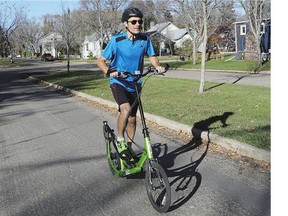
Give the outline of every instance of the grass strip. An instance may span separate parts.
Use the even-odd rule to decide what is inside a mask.
[[[270,123],[270,97],[271,95],[270,88],[265,87],[247,86],[228,84],[219,85],[219,83],[205,82],[205,92],[201,94],[198,92],[199,86],[199,81],[152,76],[147,81],[146,78],[143,90],[142,99],[145,112],[165,117],[166,118],[212,132],[221,136],[247,143],[258,148],[270,151],[271,128]],[[56,70],[34,76],[40,79],[95,96],[114,101],[109,85],[109,78],[104,78],[102,72],[88,71],[89,70],[67,72],[62,70]]]

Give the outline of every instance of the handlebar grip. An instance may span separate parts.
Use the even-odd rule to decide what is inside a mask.
[[[153,74],[156,75],[161,75],[165,76],[164,73],[166,73],[169,68],[169,64],[167,62],[164,68],[165,68],[165,71],[164,72],[159,74],[158,70],[155,68]],[[151,71],[151,68],[150,69]]]
[[[126,72],[118,72],[118,77],[125,78],[129,77],[128,76],[128,75],[124,73]]]
[[[106,76],[109,77],[111,73],[116,72],[117,71],[116,66],[110,67],[110,65],[106,73]]]

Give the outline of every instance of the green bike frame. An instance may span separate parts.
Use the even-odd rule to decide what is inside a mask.
[[[114,166],[111,166],[112,171],[116,177],[121,177],[141,172],[144,166],[147,159],[154,159],[153,154],[151,146],[149,132],[146,123],[142,104],[137,85],[135,85],[135,89],[137,93],[137,96],[139,107],[140,116],[141,120],[143,129],[144,141],[144,146],[143,151],[140,158],[137,163],[132,164],[128,164],[126,160],[121,159],[119,153],[117,152],[120,159],[120,169],[118,169]],[[116,138],[112,130],[109,128],[112,132],[113,133],[109,133],[114,137],[110,137],[107,142],[109,142],[114,145],[114,148],[117,149],[116,144]],[[111,150],[110,148],[106,148],[107,150],[108,163],[113,164],[113,160],[111,157]],[[106,143],[107,146],[110,143]]]

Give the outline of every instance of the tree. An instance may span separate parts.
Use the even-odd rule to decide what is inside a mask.
[[[1,27],[0,25],[0,56],[3,57],[7,56],[8,51],[5,39],[5,33]]]
[[[185,0],[187,1],[179,0],[174,0],[172,1],[174,4],[173,11],[177,13],[181,16],[182,23],[184,23],[188,33],[191,37],[193,42],[193,63],[196,64],[196,57],[199,45],[201,45],[201,50],[202,54],[201,59],[201,75],[199,91],[200,93],[204,93],[205,74],[206,60],[206,48],[208,37],[208,28],[212,26],[210,25],[211,21],[211,15],[214,10],[218,7],[222,0]]]
[[[32,52],[32,58],[34,57],[36,53],[39,53],[39,41],[43,36],[43,28],[39,25],[41,24],[37,23],[35,19],[30,19],[32,20],[26,19],[23,23],[19,28],[20,37],[23,41],[25,45],[25,48]]]
[[[127,0],[80,0],[80,8],[82,16],[81,17],[82,22],[86,24],[91,27],[94,32],[99,33],[96,35],[100,38],[100,46],[103,50],[107,37],[112,34],[119,32],[121,25],[119,25],[121,22],[121,13],[119,13],[121,6],[127,3]],[[96,41],[98,38],[95,38]]]
[[[66,10],[63,5],[62,10],[63,13],[60,15],[55,17],[54,25],[54,29],[62,36],[62,40],[63,40],[66,46],[67,52],[67,71],[69,74],[70,70],[70,51],[71,47],[77,43],[76,39],[79,25],[76,23],[77,17],[73,16],[73,12],[72,15],[69,8]]]
[[[46,35],[54,31],[54,27],[53,23],[55,19],[55,15],[54,15],[47,14],[43,16],[44,21],[43,30],[43,35]]]
[[[227,51],[231,51],[234,49],[235,45],[234,46],[235,42],[234,30],[235,32],[234,26],[234,22],[236,22],[236,15],[234,7],[234,0],[223,0],[220,5],[219,9],[219,13],[217,21],[217,23],[219,23],[215,32],[215,34],[217,37],[217,42],[220,48]]]
[[[254,41],[257,54],[257,58],[258,66],[262,65],[261,64],[261,50],[260,46],[261,38],[261,22],[265,19],[270,18],[270,10],[271,4],[270,0],[238,0],[238,1],[245,11],[246,15],[248,18],[250,26],[250,30],[252,33]]]
[[[136,0],[132,0],[128,6],[129,7],[136,7],[140,9],[143,13],[144,17],[143,18],[144,22],[143,27],[142,25],[144,31],[149,29],[151,23],[155,23],[156,19],[156,18],[155,14],[159,15],[159,10],[157,10],[153,1],[151,0],[142,1]]]
[[[15,31],[21,24],[22,21],[24,17],[24,8],[22,7],[18,8],[15,4],[10,4],[6,2],[2,4],[0,10],[0,27],[4,37],[3,44],[8,47],[6,48],[8,49],[11,56],[11,63],[13,63],[13,49],[11,41],[11,38]]]

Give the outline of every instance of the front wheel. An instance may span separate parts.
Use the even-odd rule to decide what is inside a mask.
[[[167,175],[162,166],[157,163],[158,162],[152,161],[147,161],[146,168],[145,180],[146,184],[146,189],[149,200],[155,210],[161,213],[167,212],[170,206],[171,200],[171,190]]]

